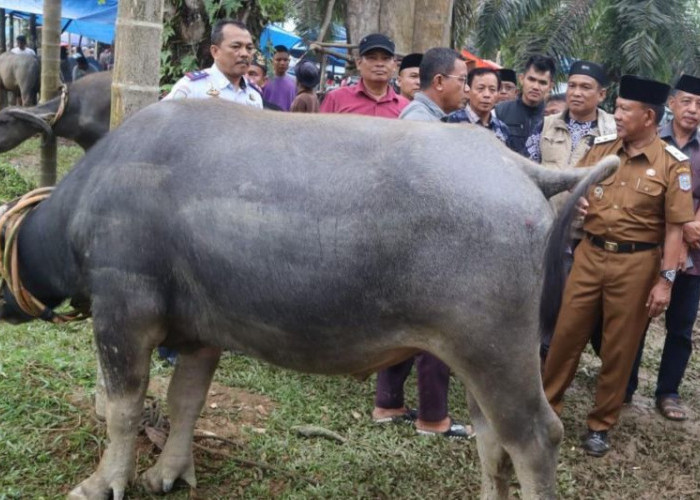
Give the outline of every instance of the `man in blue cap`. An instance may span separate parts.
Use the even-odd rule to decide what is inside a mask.
[[[582,351],[602,317],[601,368],[597,378],[595,404],[587,419],[587,432],[581,444],[588,455],[599,457],[609,452],[608,432],[618,420],[625,396],[625,387],[630,375],[638,348],[649,319],[662,313],[669,304],[683,242],[683,224],[694,220],[691,190],[690,168],[685,155],[659,138],[657,128],[663,114],[670,87],[666,84],[625,74],[620,81],[620,92],[615,109],[616,135],[598,137],[581,162],[582,166],[595,164],[604,157],[611,154],[620,157],[620,168],[615,174],[592,187],[579,206],[585,217],[583,225],[585,237],[575,250],[572,270],[566,283],[561,307],[543,373],[544,391],[556,414],[562,413],[564,393],[574,378]]]
[[[696,219],[683,225],[684,247],[679,261],[681,272],[676,277],[671,293],[671,301],[665,313],[666,336],[658,376],[655,394],[656,406],[665,418],[678,421],[687,420],[687,414],[680,401],[679,388],[692,351],[692,331],[697,315],[700,296],[700,145],[698,138],[698,127],[700,123],[700,78],[689,75],[683,75],[676,84],[669,101],[669,107],[673,113],[673,120],[661,128],[659,135],[665,142],[679,150],[689,158],[691,171],[693,205]],[[643,347],[642,341],[627,391],[626,400],[630,402],[637,385],[637,375]],[[689,261],[686,256],[689,248]]]

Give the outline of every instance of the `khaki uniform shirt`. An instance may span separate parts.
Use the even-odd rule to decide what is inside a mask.
[[[596,143],[582,159],[579,166],[594,165],[606,155],[617,155],[621,161],[619,170],[612,176],[591,187],[587,196],[590,205],[583,225],[585,232],[618,242],[636,242],[663,243],[665,232],[665,223],[676,223],[680,224],[694,220],[691,186],[690,167],[686,156],[657,137],[636,156],[630,157],[624,149],[622,139],[612,136],[604,136],[597,139]]]

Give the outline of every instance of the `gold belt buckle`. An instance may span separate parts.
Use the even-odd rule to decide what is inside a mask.
[[[609,241],[606,240],[604,243],[604,248],[606,251],[613,252],[618,252],[618,244],[617,242]]]

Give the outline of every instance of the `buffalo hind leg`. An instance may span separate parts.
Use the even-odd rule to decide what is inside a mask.
[[[107,393],[106,410],[107,431],[109,442],[96,471],[69,493],[68,498],[74,500],[108,498],[111,491],[114,500],[123,499],[126,487],[132,478],[135,464],[135,445],[137,437],[138,426],[142,416],[143,405],[148,384],[150,357],[150,349],[131,350],[128,362],[122,364],[109,361],[104,351],[106,347],[99,352],[104,370]]]
[[[444,359],[452,368],[468,389],[470,394],[470,404],[477,435],[477,443],[483,473],[482,498],[507,498],[507,486],[510,478],[505,477],[508,468],[506,454],[510,457],[521,487],[523,499],[556,498],[556,472],[559,445],[563,434],[562,425],[545,398],[539,370],[539,358],[536,347],[524,350],[520,342],[484,344],[477,350],[472,343],[471,352],[464,352],[464,346],[455,346],[444,354]],[[513,338],[524,339],[530,337],[526,331],[514,331]]]
[[[145,487],[154,493],[169,492],[178,478],[183,478],[192,488],[196,487],[195,471],[192,450],[192,444],[195,425],[205,401],[212,378],[222,351],[217,348],[202,348],[192,353],[186,354],[180,352],[168,390],[168,404],[170,416],[170,433],[164,448],[156,464],[143,474],[142,481]]]
[[[512,464],[509,457],[486,420],[474,398],[467,388],[467,397],[471,421],[477,435],[477,448],[480,459],[482,472],[481,477],[481,499],[501,499],[509,497],[509,486],[513,471]]]

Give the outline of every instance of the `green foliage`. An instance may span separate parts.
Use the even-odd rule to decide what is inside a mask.
[[[474,2],[478,6],[470,20],[472,39],[478,53],[484,57],[494,57],[499,50],[506,66],[519,68],[526,58],[533,53],[549,54],[562,63],[577,59],[590,59],[604,64],[608,69],[612,80],[616,81],[621,74],[630,73],[670,82],[683,72],[697,73],[700,68],[700,5],[692,0],[482,0]]]
[[[0,160],[0,202],[6,202],[20,196],[36,187],[36,185],[24,179],[17,171],[17,170],[8,163]]]
[[[183,0],[166,0],[170,7],[171,15],[166,15],[164,20],[163,43],[161,54],[161,90],[169,91],[173,84],[187,72],[199,68],[208,66],[212,63],[209,48],[211,26],[218,20],[226,18],[239,19],[246,18],[246,23],[254,37],[258,35],[264,25],[285,20],[288,16],[291,8],[291,0],[203,0],[200,9]],[[184,39],[182,28],[204,20],[204,34],[198,39]]]

